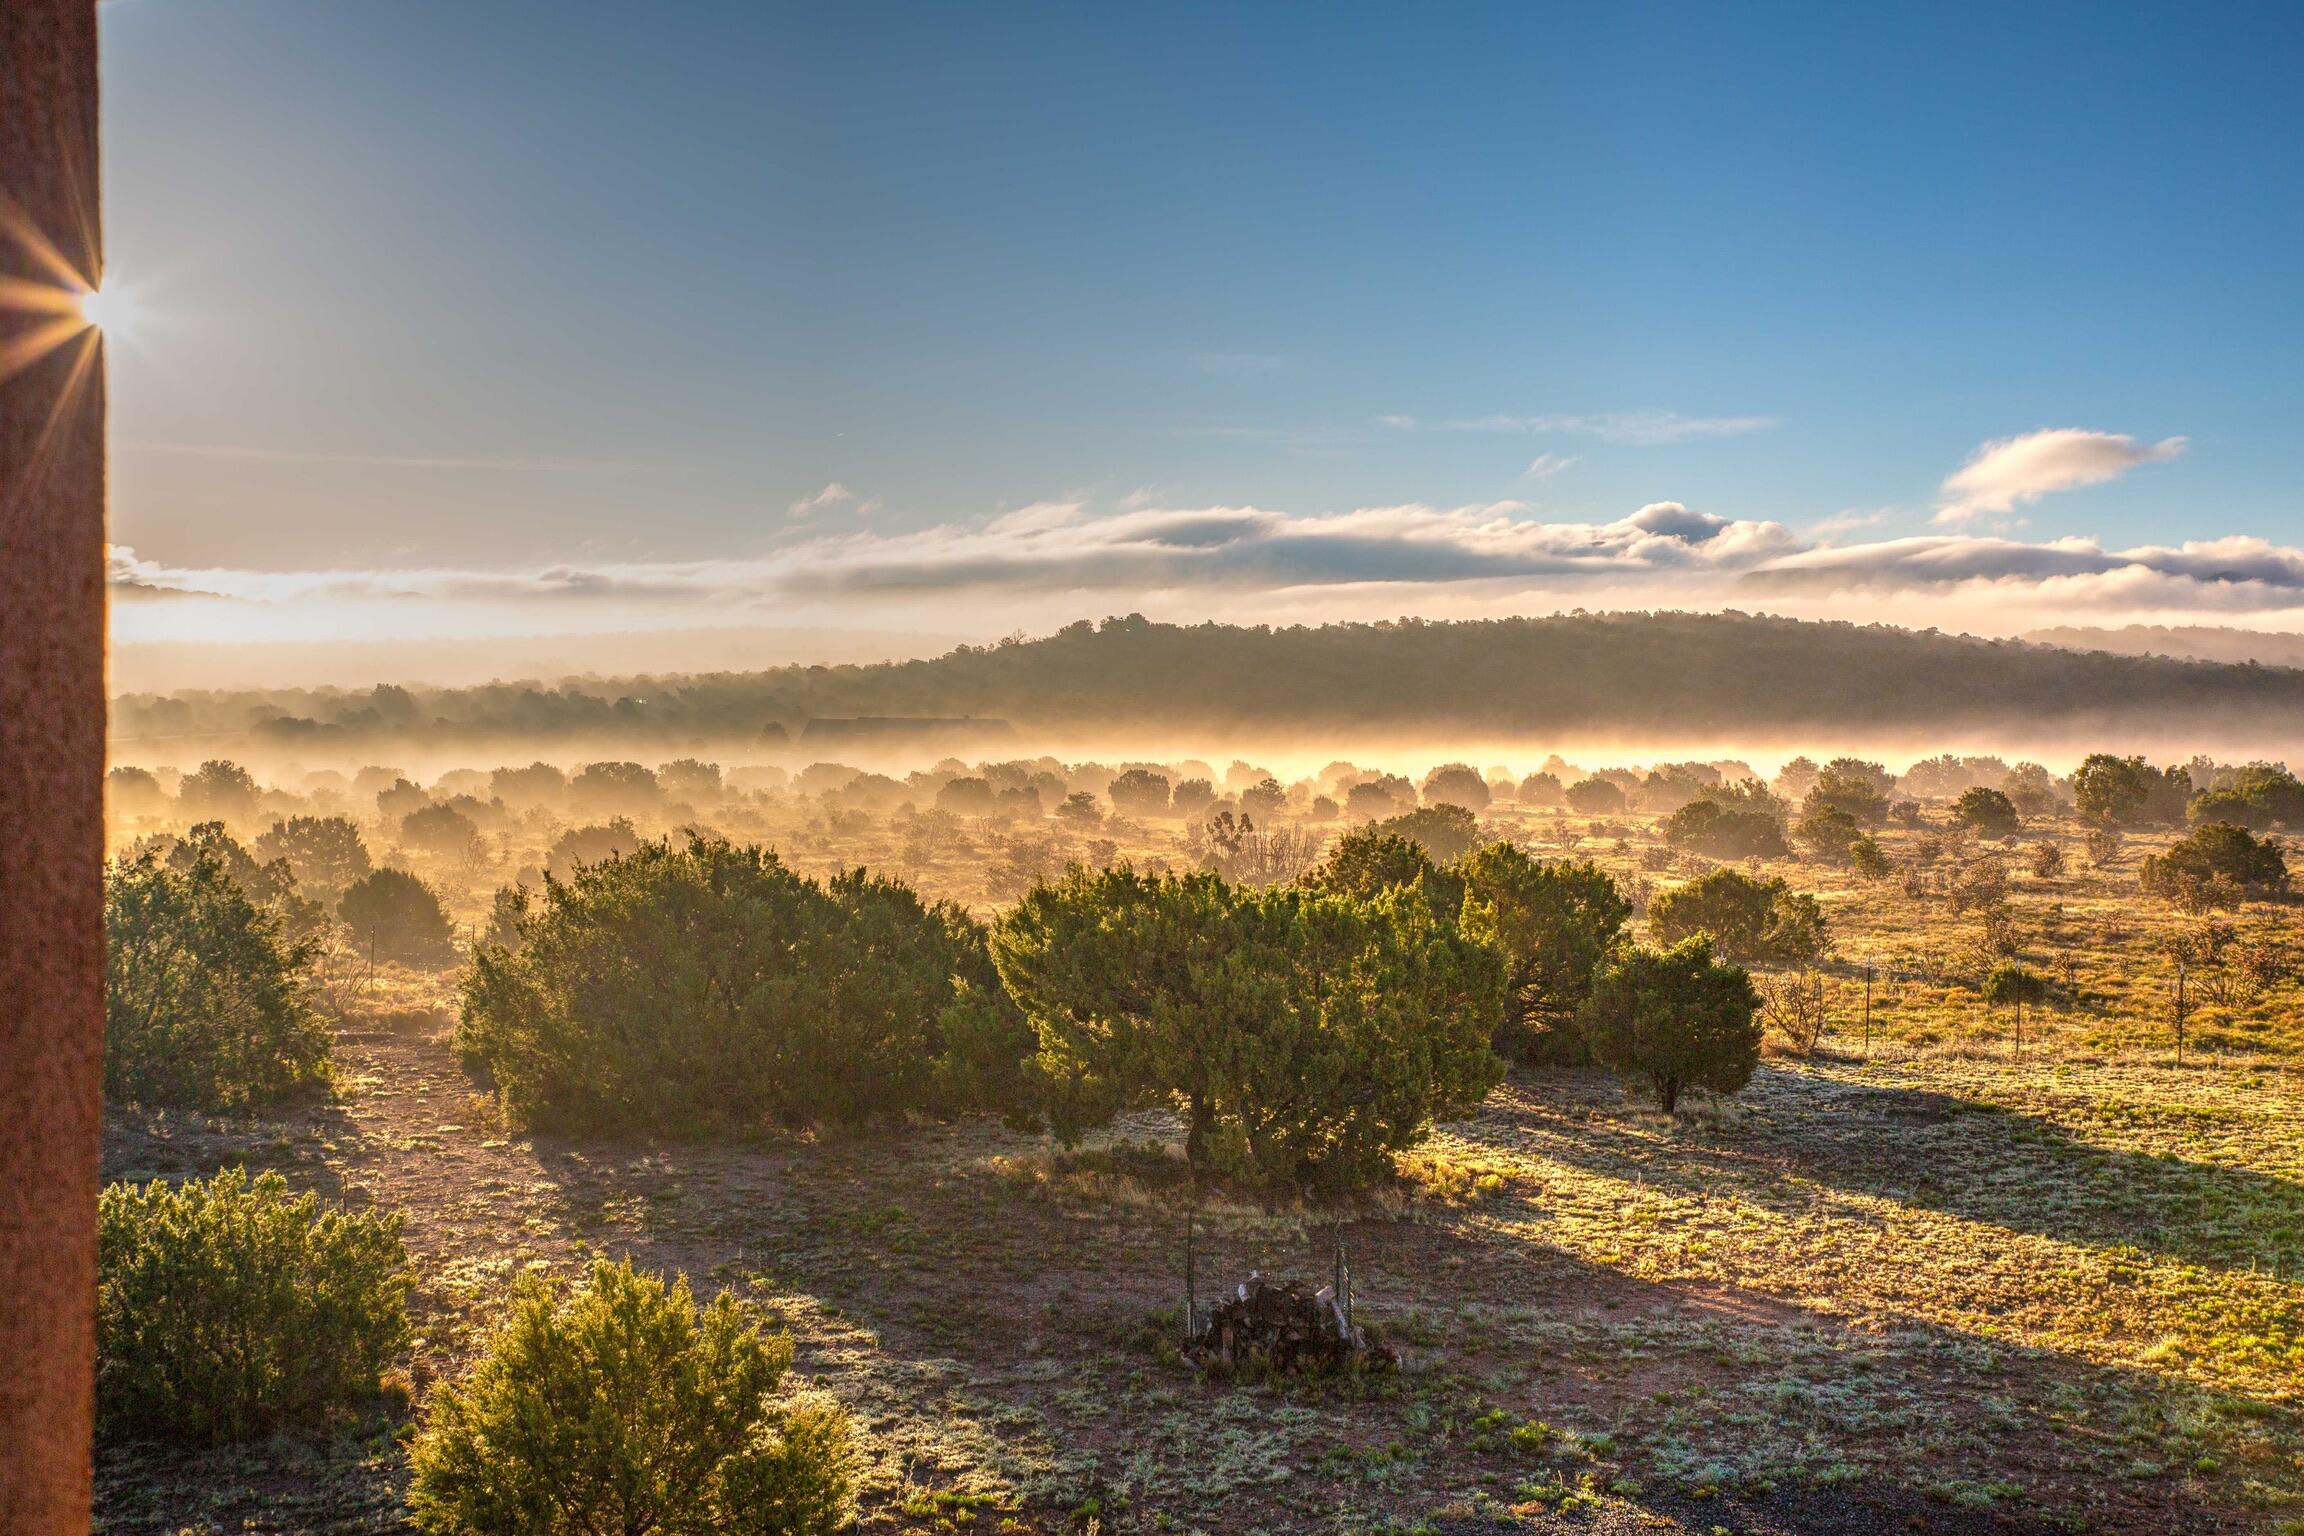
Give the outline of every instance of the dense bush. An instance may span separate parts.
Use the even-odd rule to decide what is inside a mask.
[[[2141,886],[2148,893],[2195,911],[2214,905],[2232,905],[2247,897],[2268,898],[2284,895],[2290,886],[2284,847],[2276,837],[2258,838],[2243,827],[2214,821],[2171,843],[2164,853],[2145,858],[2140,874]]]
[[[2194,824],[2221,821],[2259,831],[2304,825],[2304,784],[2282,766],[2258,762],[2222,774],[2191,801],[2186,814]]]
[[[1664,827],[1664,840],[1672,847],[1723,859],[1784,856],[1788,851],[1780,811],[1755,803],[1740,803],[1734,798],[1706,795],[1690,800],[1671,814]]]
[[[264,861],[284,860],[301,888],[315,897],[332,903],[350,884],[371,872],[371,858],[356,826],[347,817],[296,816],[277,822],[256,841],[255,854]]]
[[[2075,809],[2084,819],[2122,826],[2169,824],[2181,819],[2192,790],[2189,772],[2179,765],[2156,771],[2141,757],[2122,757],[2101,753],[2088,755],[2073,775]]]
[[[242,1171],[228,1170],[205,1182],[109,1185],[99,1203],[98,1414],[106,1436],[203,1443],[244,1439],[312,1421],[377,1392],[380,1374],[406,1345],[405,1303],[413,1283],[396,1215],[354,1214],[323,1205],[315,1194],[292,1198],[276,1173],[250,1182]]]
[[[823,887],[794,873],[768,851],[695,836],[682,848],[659,842],[585,868],[505,911],[518,946],[483,945],[465,982],[457,1042],[467,1057],[487,1066],[510,1112],[530,1122],[694,1134],[783,1123],[855,1121],[876,1113],[986,1105],[1014,1109],[1031,1037],[998,989],[979,927],[955,906],[926,906],[906,885],[854,871]]]
[[[1627,809],[1629,801],[1623,788],[1606,778],[1590,777],[1572,784],[1564,792],[1564,801],[1568,808],[1587,815],[1603,815],[1618,814]]]
[[[1819,803],[1812,798],[1796,829],[1799,840],[1819,857],[1834,862],[1847,862],[1856,843],[1867,837],[1857,818],[1839,805],[1827,802]]]
[[[1130,768],[1113,780],[1106,791],[1117,812],[1136,817],[1166,816],[1169,812],[1171,801],[1171,784],[1166,776],[1144,768]]]
[[[1274,1189],[1339,1188],[1372,1179],[1436,1121],[1470,1111],[1502,1075],[1490,1045],[1502,1007],[1503,967],[1495,949],[1467,938],[1414,894],[1392,891],[1365,900],[1304,887],[1241,888],[1209,873],[1182,877],[1074,868],[1062,881],[1034,889],[994,927],[993,950],[1002,978],[1036,1029],[1051,1121],[1065,1140],[1132,1107],[1175,1103],[1186,1117],[1186,1155],[1195,1173],[1212,1170]]]
[[[1462,900],[1462,879],[1435,863],[1420,842],[1385,829],[1385,823],[1371,823],[1344,833],[1328,849],[1321,862],[1303,877],[1304,885],[1331,894],[1366,900],[1388,892],[1416,890],[1435,913],[1453,922]]]
[[[1376,823],[1374,831],[1406,838],[1418,844],[1434,862],[1443,864],[1468,852],[1476,845],[1479,836],[1477,822],[1472,812],[1459,805],[1441,804],[1409,811]]]
[[[1476,812],[1487,808],[1494,796],[1484,776],[1471,766],[1463,763],[1449,763],[1432,769],[1422,781],[1421,794],[1426,807],[1453,806]]]
[[[1591,862],[1541,862],[1508,844],[1492,844],[1475,851],[1450,870],[1463,884],[1462,924],[1469,936],[1490,943],[1503,955],[1507,970],[1506,1015],[1498,1043],[1510,1054],[1575,1058],[1584,1052],[1572,1025],[1590,992],[1595,971],[1617,942],[1632,909],[1607,874]]]
[[[2021,818],[2015,805],[2008,795],[1997,789],[1975,785],[1963,792],[1955,802],[1953,820],[1987,838],[2006,838],[2016,835],[2021,830]]]
[[[1740,963],[1806,963],[1821,957],[1827,946],[1827,931],[1822,911],[1814,896],[1792,892],[1782,878],[1759,879],[1731,869],[1716,869],[1654,898],[1648,913],[1655,935],[1666,944],[1677,944],[1699,934],[1709,934],[1722,958]]]
[[[1748,1082],[1758,1063],[1763,1027],[1758,1018],[1760,998],[1748,974],[1740,967],[1715,963],[1710,938],[1698,935],[1661,952],[1641,947],[1624,948],[1600,968],[1580,1022],[1595,1059],[1620,1073],[1647,1078],[1663,1111],[1672,1114],[1684,1089],[1697,1086],[1719,1093],[1735,1093]]]
[[[471,1374],[434,1394],[411,1452],[410,1506],[418,1529],[440,1536],[557,1536],[582,1531],[632,1536],[831,1536],[852,1517],[856,1463],[846,1414],[831,1403],[793,1399],[781,1391],[793,1355],[789,1336],[763,1333],[749,1311],[724,1292],[699,1312],[684,1278],[674,1285],[604,1260],[572,1294],[531,1278]]]
[[[1888,812],[1887,792],[1894,780],[1881,765],[1843,757],[1827,764],[1818,771],[1802,798],[1803,812],[1811,816],[1824,807],[1840,810],[1865,827],[1876,827],[1886,820]]]
[[[453,931],[436,892],[420,878],[403,870],[382,868],[352,883],[338,902],[338,916],[351,929],[356,943],[377,959],[416,967],[441,968],[456,964],[459,958],[453,942]]]
[[[311,948],[282,938],[276,918],[258,909],[212,854],[201,854],[180,870],[149,854],[111,867],[106,880],[106,1093],[112,1097],[155,1105],[233,1112],[263,1107],[327,1078],[330,1037],[308,1000],[305,978]]]

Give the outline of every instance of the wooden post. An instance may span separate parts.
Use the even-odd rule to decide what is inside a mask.
[[[85,1536],[90,1524],[95,1265],[103,1024],[102,811],[105,717],[105,394],[101,339],[80,315],[77,295],[100,281],[97,36],[94,0],[7,0],[0,4],[0,1530],[11,1536]]]
[[[1871,1051],[1870,1047],[1871,1037],[1873,966],[1867,961],[1864,970],[1863,1036],[1863,1049],[1865,1061],[1869,1062]]]
[[[2175,1065],[2181,1069],[2186,1019],[2186,970],[2184,958],[2178,954],[2176,962],[2176,983],[2174,1003],[2175,1050]]]
[[[1197,1178],[1195,1174],[1186,1211],[1184,1253],[1185,1298],[1184,1341],[1188,1347],[1197,1336],[1196,1307],[1196,1278],[1194,1244],[1194,1228],[1197,1200]]]

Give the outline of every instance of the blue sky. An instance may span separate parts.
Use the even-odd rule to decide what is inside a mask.
[[[1729,601],[1754,590],[1912,617],[2005,613],[2013,591],[2053,619],[2211,614],[2290,625],[2304,578],[2295,550],[2304,109],[2291,85],[2304,19],[2295,7],[827,7],[112,0],[104,9],[107,213],[114,278],[137,304],[114,338],[115,519],[127,591],[168,586],[270,611],[385,593],[451,627],[487,610],[491,631],[714,622],[898,623],[956,633],[1138,606],[1169,614],[1441,612]],[[1754,582],[1754,564],[1901,540],[1888,586]],[[2054,429],[2077,435],[1987,466],[1982,494],[1945,485],[1989,444]],[[1660,503],[1745,533],[1647,539],[1625,521]],[[1601,574],[1552,557],[1591,545],[1629,558]],[[1013,579],[1002,540],[1020,538],[1032,574]],[[2193,562],[2120,555],[2214,544]]]

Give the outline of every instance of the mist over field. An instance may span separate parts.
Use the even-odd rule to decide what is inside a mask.
[[[125,693],[115,699],[113,749],[118,762],[190,765],[224,750],[253,765],[351,769],[383,757],[439,772],[484,758],[577,762],[646,752],[706,752],[729,764],[839,761],[880,771],[917,767],[944,755],[937,732],[959,756],[1176,757],[1247,754],[1299,773],[1356,753],[1414,762],[1529,763],[1553,753],[1601,761],[1738,756],[1766,765],[1821,748],[1907,758],[1943,751],[2015,753],[2063,768],[2096,749],[2163,755],[2284,756],[2304,742],[2304,670],[1736,614],[1581,614],[1542,619],[1273,628],[1161,625],[1134,617],[1079,622],[1043,639],[959,647],[929,658],[642,675],[558,674],[461,686],[376,685]],[[810,735],[810,721],[888,720],[871,734]]]

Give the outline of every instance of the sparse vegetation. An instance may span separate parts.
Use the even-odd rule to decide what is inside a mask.
[[[515,1308],[523,1272],[577,1280],[606,1252],[750,1299],[793,1337],[801,1371],[849,1408],[855,1496],[868,1528],[1273,1530],[1514,1516],[1781,1524],[1766,1485],[1829,1511],[1842,1496],[1942,1521],[2024,1496],[2047,1517],[2133,1530],[2291,1518],[2300,1289],[2285,1067],[2299,1047],[2290,918],[2276,886],[2227,884],[2197,913],[2143,888],[2214,816],[2119,823],[2081,817],[2069,779],[1945,753],[1896,776],[1820,752],[1809,782],[1732,762],[1483,769],[1488,805],[1427,804],[1425,767],[950,759],[926,768],[667,761],[582,806],[548,770],[456,771],[425,783],[394,767],[258,786],[256,819],[190,829],[169,773],[115,794],[118,845],[246,873],[281,932],[322,878],[252,828],[337,817],[382,868],[422,880],[480,956],[450,971],[403,963],[322,909],[308,975],[335,1029],[339,1098],[291,1095],[221,1121],[117,1102],[108,1166],[139,1181],[242,1160],[406,1212],[418,1274],[406,1377],[193,1473],[117,1439],[104,1467],[108,1530],[179,1529],[192,1484],[220,1522],[284,1529],[402,1523],[409,1453],[382,1430],[407,1392],[421,1424]],[[1250,1270],[1324,1283],[1342,1242],[1358,1307],[1409,1360],[1379,1391],[1267,1401],[1264,1385],[1196,1383],[1173,1358],[1191,1101],[1145,1077],[1113,1095],[1093,1040],[1047,1050],[1046,1008],[1015,1008],[984,932],[1034,891],[1121,875],[1214,882],[1256,914],[1164,995],[1197,999],[1230,1101],[1280,1110],[1254,1133],[1221,1112],[1200,1147],[1199,1295]],[[615,1109],[499,1114],[522,1067],[459,1069],[447,1034],[458,990],[492,966],[518,967],[579,875],[694,823],[775,853],[830,941],[815,977],[862,965],[816,1058],[699,1050],[674,1089],[646,1052],[690,1052],[687,952],[725,981],[774,906],[739,873],[695,887],[631,883],[571,930],[553,1006],[598,1008],[564,1053]],[[1758,1007],[1649,1009],[1670,945],[1726,927]],[[1838,858],[1762,835],[1837,805],[1787,812],[1827,778],[1878,792],[1887,808]],[[1385,1041],[1430,1041],[1449,969],[1491,998],[1436,1030],[1465,1075],[1447,1087]],[[429,804],[452,808],[486,847],[412,846],[402,823]],[[1979,785],[2008,795],[2021,840],[1993,840],[1956,808]],[[1095,960],[1108,935],[1049,946],[1109,981],[1175,973]],[[1560,784],[1608,783],[1623,809],[1562,815]],[[990,792],[968,815],[937,809],[943,787],[972,779]],[[2229,787],[2241,770],[2193,759],[2189,783]],[[1658,1045],[1700,1055],[1713,1087],[1678,1069]],[[1699,823],[1753,829],[1751,842],[1692,839]],[[2178,965],[2183,965],[2184,1069],[2173,1071]],[[731,1117],[736,1092],[780,1107]],[[1032,1129],[1069,1116],[1069,1146]]]

